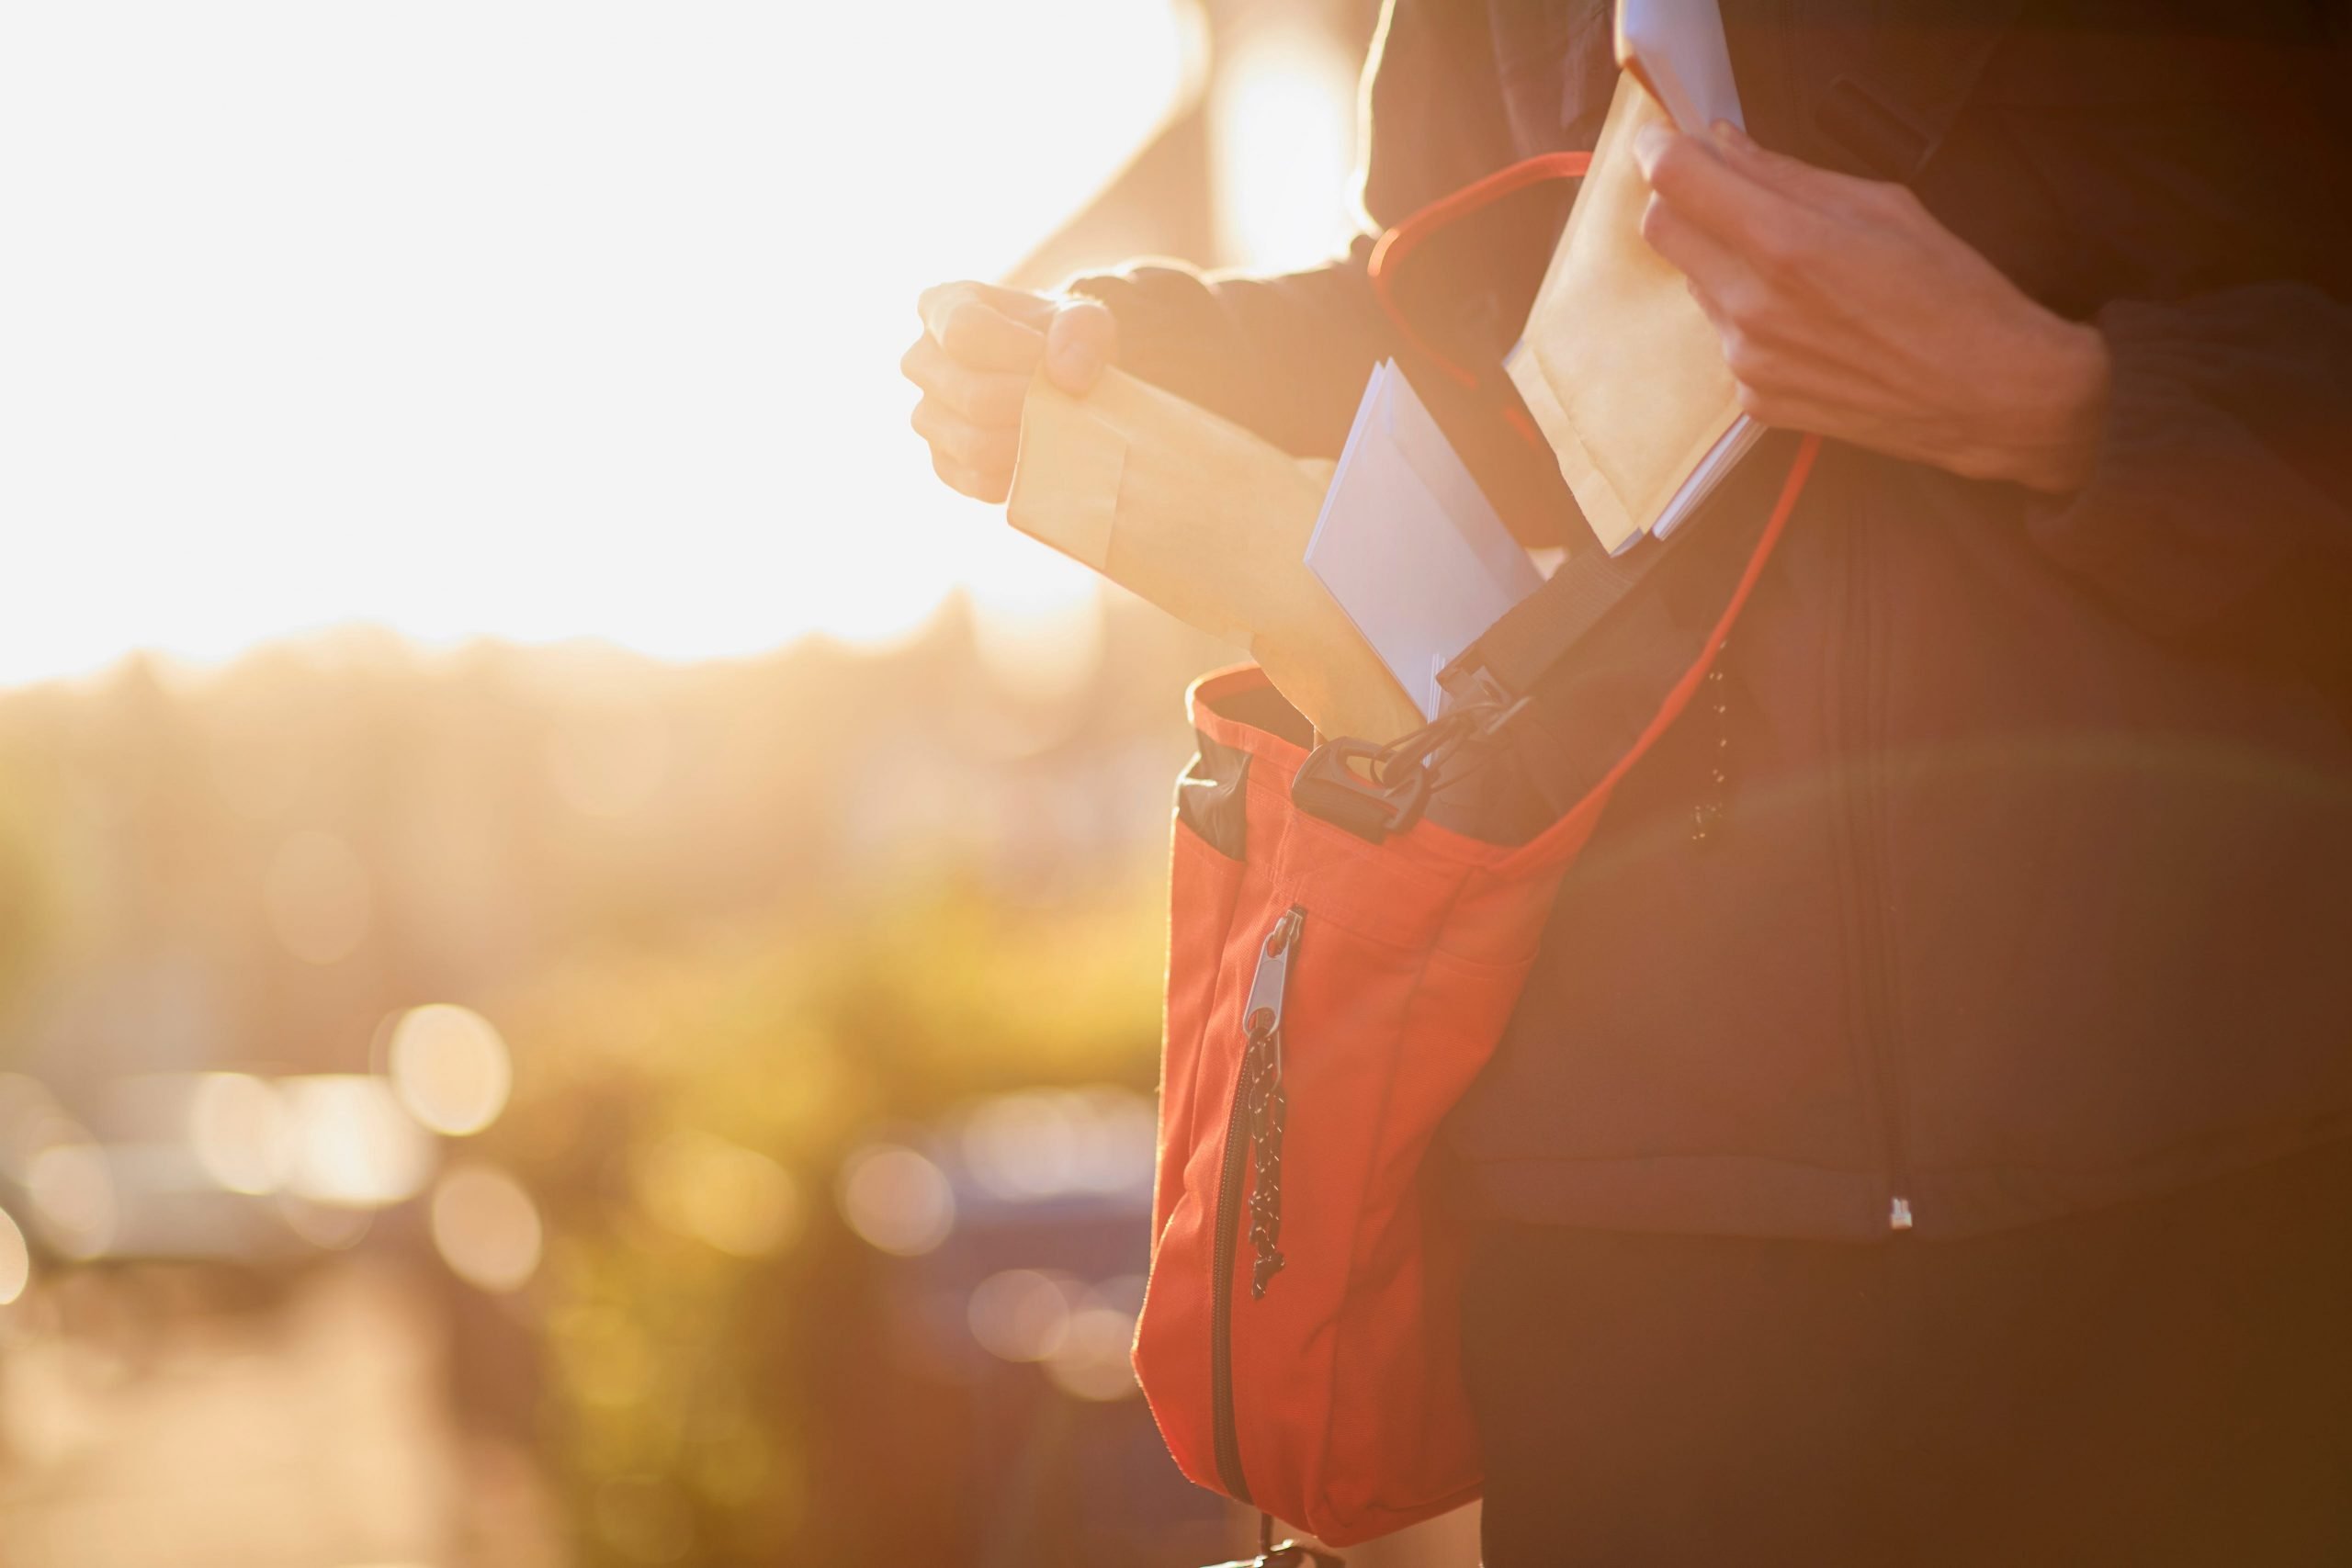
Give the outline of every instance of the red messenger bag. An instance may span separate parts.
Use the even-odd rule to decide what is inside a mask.
[[[1563,874],[1589,840],[1617,784],[1695,698],[1794,509],[1819,446],[1810,437],[1758,449],[1791,453],[1777,500],[1761,517],[1701,516],[1666,540],[1646,539],[1617,558],[1583,550],[1453,664],[1442,682],[1455,702],[1434,725],[1388,747],[1316,737],[1257,669],[1247,667],[1203,678],[1189,695],[1202,752],[1178,787],[1151,1265],[1133,1362],[1167,1445],[1189,1478],[1340,1546],[1359,1542],[1450,1510],[1479,1495],[1482,1470],[1458,1364],[1458,1234],[1429,1155],[1442,1121],[1492,1054],[1519,998]],[[1592,780],[1566,811],[1524,843],[1494,843],[1452,830],[1424,816],[1432,791],[1521,713],[1528,691],[1620,604],[1670,549],[1737,550],[1746,560],[1711,624],[1702,615],[1643,694],[1598,705],[1591,721]],[[1373,265],[1385,299],[1396,261],[1420,235],[1511,188],[1583,173],[1583,155],[1558,154],[1506,169],[1385,235]]]

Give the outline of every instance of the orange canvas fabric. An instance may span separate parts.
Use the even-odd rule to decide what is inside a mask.
[[[1212,843],[1179,818],[1172,848],[1170,934],[1151,1273],[1134,1347],[1135,1367],[1168,1446],[1187,1476],[1340,1546],[1449,1511],[1478,1495],[1481,1469],[1457,1364],[1458,1269],[1453,1234],[1425,1160],[1442,1121],[1491,1055],[1517,1001],[1562,874],[1588,841],[1618,782],[1691,701],[1785,526],[1819,446],[1806,439],[1735,591],[1696,657],[1598,785],[1541,836],[1518,847],[1482,843],[1424,820],[1375,844],[1296,807],[1289,785],[1308,755],[1295,741],[1236,716],[1272,696],[1265,675],[1251,666],[1207,676],[1191,692],[1191,714],[1204,744],[1247,754],[1238,852]]]

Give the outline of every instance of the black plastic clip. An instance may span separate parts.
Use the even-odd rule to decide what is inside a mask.
[[[1291,792],[1294,805],[1374,843],[1410,829],[1422,816],[1447,764],[1466,747],[1490,739],[1526,706],[1525,699],[1510,700],[1496,687],[1494,699],[1451,708],[1435,721],[1385,747],[1345,737],[1318,744],[1295,777]]]
[[[1418,761],[1380,768],[1388,749],[1355,739],[1341,738],[1325,741],[1315,749],[1292,782],[1291,796],[1295,806],[1376,844],[1391,833],[1406,832],[1418,821],[1427,805],[1430,790],[1430,772]],[[1360,761],[1377,775],[1376,780],[1351,764]]]

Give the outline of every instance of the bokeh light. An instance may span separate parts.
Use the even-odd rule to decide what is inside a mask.
[[[402,1105],[424,1126],[449,1136],[469,1135],[490,1125],[504,1109],[512,1086],[511,1056],[504,1040],[488,1020],[471,1010],[448,1004],[431,1004],[408,1010],[393,1027],[387,1061],[392,1085]]]
[[[1196,90],[1202,52],[1195,0],[1023,0],[1019,6],[647,7],[141,7],[100,22],[74,6],[16,8],[0,86],[13,156],[0,168],[11,224],[12,315],[0,513],[28,520],[0,617],[0,680],[96,668],[135,644],[208,660],[320,624],[366,619],[424,638],[605,637],[670,658],[742,655],[812,627],[867,638],[911,629],[948,591],[1087,581],[1079,569],[1004,533],[936,483],[903,425],[910,398],[896,372],[919,288],[946,277],[1001,276],[1102,186]],[[693,592],[647,591],[652,540],[699,563]],[[831,519],[820,549],[786,518]]]
[[[489,1165],[469,1163],[451,1167],[436,1180],[430,1204],[430,1230],[437,1251],[454,1274],[483,1290],[502,1293],[518,1290],[531,1280],[540,1261],[544,1233],[537,1206],[521,1184],[505,1171]]]
[[[87,1142],[89,1134],[62,1109],[42,1083],[23,1074],[0,1073],[0,1173],[21,1185],[28,1185],[33,1161],[44,1151],[57,1145]]]
[[[975,1288],[967,1303],[967,1318],[975,1340],[991,1354],[1008,1361],[1041,1363],[1054,1385],[1077,1398],[1097,1402],[1125,1398],[1139,1392],[1131,1369],[1130,1351],[1144,1284],[1140,1276],[1120,1276],[1091,1287],[1064,1273],[1016,1268],[991,1275]]]
[[[420,1190],[432,1172],[435,1153],[429,1134],[406,1112],[382,1078],[359,1075],[316,1075],[282,1080],[293,1125],[293,1154],[288,1185],[295,1196],[329,1206],[374,1209],[404,1200]]]
[[[1030,1201],[1072,1192],[1114,1192],[1149,1187],[1153,1170],[1156,1126],[1151,1102],[1132,1091],[1107,1088],[1091,1090],[1043,1090],[996,1096],[973,1109],[964,1125],[960,1150],[973,1180],[992,1196],[1012,1201]]]
[[[367,1237],[374,1224],[375,1210],[320,1201],[281,1190],[277,1199],[278,1212],[291,1232],[306,1244],[325,1251],[345,1251],[355,1247]]]
[[[1080,1399],[1100,1402],[1125,1398],[1140,1393],[1132,1370],[1130,1352],[1136,1325],[1133,1315],[1105,1304],[1091,1303],[1071,1314],[1062,1339],[1046,1363],[1046,1373],[1057,1388]]]
[[[876,1144],[857,1151],[843,1165],[839,1186],[840,1206],[844,1218],[860,1236],[879,1250],[901,1256],[916,1256],[932,1251],[951,1234],[956,1219],[954,1190],[936,1164],[916,1150],[894,1144]]]
[[[0,1307],[11,1304],[21,1296],[29,1284],[31,1274],[31,1261],[28,1245],[21,1229],[5,1209],[0,1211]]]
[[[1359,62],[1338,49],[1329,37],[1278,16],[1242,34],[1222,62],[1209,106],[1220,244],[1236,264],[1256,271],[1279,272],[1312,266],[1342,248],[1351,225],[1349,204]],[[1266,155],[1275,146],[1283,150],[1280,158]]]
[[[1078,1398],[1091,1401],[1108,1401],[1137,1396],[1141,1391],[1134,1377],[1131,1354],[1136,1320],[1143,1302],[1146,1281],[1142,1275],[1122,1275],[1095,1283],[1076,1301],[1064,1337],[1046,1364],[1047,1374],[1057,1387]]]
[[[672,1229],[736,1257],[755,1258],[775,1253],[797,1235],[804,1216],[800,1189],[789,1172],[769,1156],[701,1130],[686,1130],[662,1139],[639,1157],[635,1171],[639,1199],[652,1215]]]
[[[200,1074],[187,1105],[187,1135],[195,1156],[208,1177],[226,1190],[248,1195],[275,1191],[286,1177],[292,1156],[291,1125],[283,1098],[274,1085],[244,1073]]]
[[[40,1233],[57,1251],[73,1259],[90,1259],[103,1255],[114,1240],[119,1219],[117,1194],[111,1167],[105,1149],[92,1142],[54,1143],[32,1157],[27,1183]]]
[[[1014,1362],[1044,1361],[1059,1348],[1069,1326],[1074,1283],[1066,1277],[1026,1269],[1003,1270],[982,1280],[974,1290],[967,1305],[967,1321],[975,1339],[994,1356]]]

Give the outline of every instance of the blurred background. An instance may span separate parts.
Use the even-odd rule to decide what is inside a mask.
[[[1229,656],[1019,537],[932,479],[896,369],[922,287],[966,276],[1041,286],[1139,253],[1270,268],[1312,264],[1349,231],[1355,85],[1374,0],[1003,0],[984,6],[220,4],[10,6],[0,23],[0,1561],[12,1568],[364,1568],[776,1562],[1185,1564],[1243,1552],[1251,1523],[1181,1480],[1125,1368],[1146,1254],[1168,789],[1187,751],[1182,684]],[[1476,1527],[1455,1518],[1362,1554],[1373,1564],[1471,1562]]]

